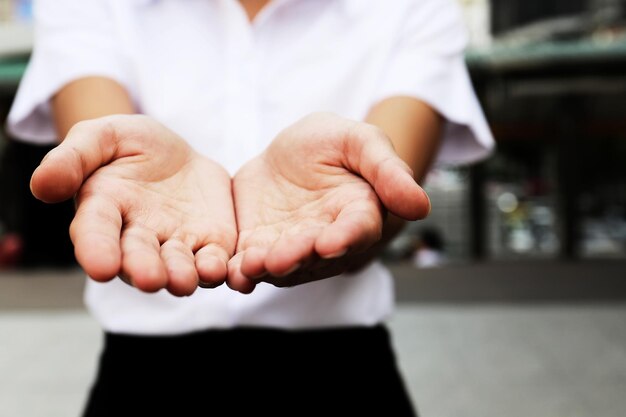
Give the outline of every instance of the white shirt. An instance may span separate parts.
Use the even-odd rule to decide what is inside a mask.
[[[414,97],[429,103],[446,118],[445,138],[437,162],[450,164],[469,163],[485,157],[493,147],[493,139],[471,85],[463,57],[467,37],[460,8],[454,0],[273,0],[250,25],[242,6],[235,0],[35,0],[34,7],[36,33],[33,54],[8,118],[8,131],[15,137],[29,142],[50,143],[56,142],[49,101],[52,95],[67,82],[84,76],[97,75],[113,78],[126,87],[140,111],[160,121],[186,139],[194,148],[224,165],[231,175],[248,160],[261,152],[278,132],[312,111],[329,111],[361,121],[373,104],[384,98],[401,95]],[[251,295],[239,294],[224,286],[209,290],[199,289],[190,297],[177,298],[164,290],[156,294],[142,293],[117,279],[105,284],[88,280],[84,299],[89,309],[107,331],[152,334],[172,334],[214,327],[221,328],[239,325],[264,325],[288,328],[372,324],[385,320],[394,308],[393,278],[383,265],[377,261],[363,271],[290,288],[276,288],[269,284],[259,285]]]

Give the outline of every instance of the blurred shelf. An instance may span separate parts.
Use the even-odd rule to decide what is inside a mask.
[[[26,68],[28,57],[23,55],[22,57],[0,58],[0,87],[11,88],[11,89],[15,88],[18,84]]]
[[[572,67],[582,64],[626,63],[626,37],[614,40],[601,40],[587,39],[555,41],[550,41],[522,44],[500,43],[496,42],[490,47],[469,49],[466,56],[468,65],[472,70],[479,71],[483,70],[492,72],[542,69],[552,66],[567,66]]]
[[[15,90],[25,70],[26,66],[33,44],[33,29],[31,24],[23,23],[10,23],[4,22],[0,24],[0,88],[11,93]]]
[[[0,58],[9,57],[16,55],[21,55],[28,54],[32,49],[34,37],[32,24],[17,22],[4,22],[0,24]]]

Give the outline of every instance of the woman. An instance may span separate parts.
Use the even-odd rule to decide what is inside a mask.
[[[397,366],[385,321],[394,310],[393,277],[376,258],[382,247],[402,229],[404,222],[424,218],[431,207],[419,184],[434,163],[470,163],[486,156],[494,144],[470,84],[463,58],[466,37],[457,5],[450,0],[398,1],[326,0],[205,0],[63,1],[39,0],[34,3],[37,34],[33,55],[9,117],[9,129],[15,137],[36,142],[61,141],[34,173],[31,186],[35,196],[50,203],[75,196],[77,209],[70,231],[77,259],[88,275],[85,302],[106,333],[97,376],[85,407],[85,416],[175,412],[179,415],[203,415],[225,409],[230,413],[265,412],[282,415],[304,412],[338,414],[380,411],[390,415],[416,415]]]

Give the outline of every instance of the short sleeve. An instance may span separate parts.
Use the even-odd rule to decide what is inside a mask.
[[[125,86],[128,82],[128,75],[108,0],[35,0],[33,4],[34,22],[34,44],[31,56],[7,119],[7,130],[15,139],[37,143],[54,143],[57,139],[51,115],[50,99],[64,85],[76,79],[88,76],[102,76],[111,78]]]
[[[437,164],[457,165],[471,163],[485,158],[490,154],[494,146],[494,140],[472,85],[464,57],[464,52],[468,38],[460,6],[452,0],[422,0],[406,2],[408,11],[404,16],[382,80],[377,89],[375,102],[391,96],[409,96],[417,98],[429,104],[446,119],[443,142],[437,160]]]

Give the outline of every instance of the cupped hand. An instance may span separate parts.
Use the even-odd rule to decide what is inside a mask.
[[[74,126],[60,145],[50,151],[32,175],[31,189],[34,196],[45,202],[52,203],[75,197],[76,211],[70,227],[70,233],[78,263],[92,279],[103,282],[118,276],[142,291],[153,292],[164,289],[177,296],[191,295],[198,287],[217,287],[226,280],[227,264],[235,249],[237,234],[231,191],[231,178],[222,167],[192,150],[188,144],[173,132],[147,116],[137,115],[117,115],[81,122]]]
[[[369,249],[381,238],[384,219],[387,211],[405,220],[415,220],[425,217],[430,209],[429,198],[414,179],[410,168],[397,156],[389,139],[381,130],[369,124],[348,120],[329,113],[314,113],[300,120],[280,133],[263,153],[243,166],[233,178],[233,190],[239,237],[235,256],[229,262],[227,283],[231,288],[244,293],[251,293],[258,283],[264,281],[279,287],[288,287],[333,276],[352,268],[355,258]]]

